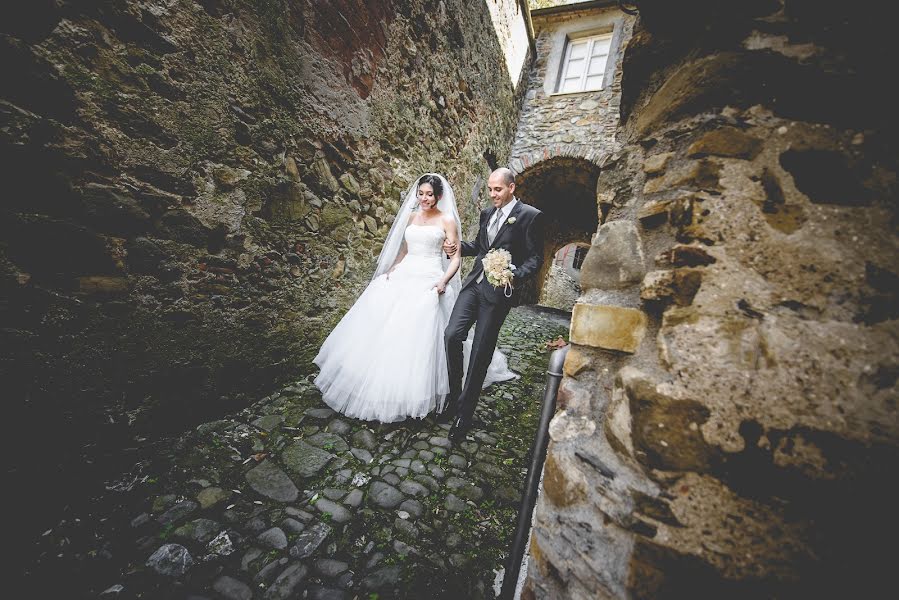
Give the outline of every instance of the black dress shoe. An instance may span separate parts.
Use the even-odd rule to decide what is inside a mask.
[[[456,443],[464,441],[468,432],[471,428],[471,424],[463,422],[462,418],[460,417],[455,420],[448,435],[451,442]]]
[[[448,424],[453,421],[454,415],[450,410],[444,410],[443,412],[439,413],[435,416],[435,422],[438,424]]]

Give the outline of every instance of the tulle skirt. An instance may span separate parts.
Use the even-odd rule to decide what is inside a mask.
[[[444,339],[444,331],[456,299],[456,293],[450,286],[442,296],[433,288],[443,274],[440,258],[407,255],[388,278],[385,274],[374,279],[324,342],[314,361],[321,369],[314,382],[322,392],[325,403],[338,412],[357,419],[392,422],[410,418],[422,418],[434,410],[442,411],[449,391],[449,386]],[[505,357],[495,351],[485,384],[517,377],[508,368]],[[470,339],[465,345],[466,364],[470,350]]]

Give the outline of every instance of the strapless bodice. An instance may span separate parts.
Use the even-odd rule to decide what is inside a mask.
[[[440,257],[443,243],[445,237],[445,233],[442,227],[435,225],[419,225],[414,223],[407,226],[405,233],[405,239],[407,246],[407,253],[412,256],[435,257]]]

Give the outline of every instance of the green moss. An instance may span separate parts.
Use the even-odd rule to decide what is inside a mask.
[[[222,136],[219,125],[220,115],[207,108],[197,107],[197,109],[186,114],[180,124],[178,133],[182,140],[189,158],[192,162],[217,156],[223,152],[230,141]]]
[[[156,73],[156,69],[153,67],[145,63],[141,63],[134,69],[135,73],[145,76],[150,76]]]
[[[168,523],[156,536],[162,541],[166,541],[176,528],[174,523]]]

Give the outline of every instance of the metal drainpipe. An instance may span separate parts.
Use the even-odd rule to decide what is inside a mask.
[[[543,399],[541,416],[531,451],[531,461],[527,475],[525,491],[512,544],[499,599],[504,600],[513,600],[519,577],[522,559],[529,536],[532,517],[548,443],[548,425],[554,414],[557,394],[563,374],[562,369],[570,344],[551,353],[547,374],[546,387]]]

